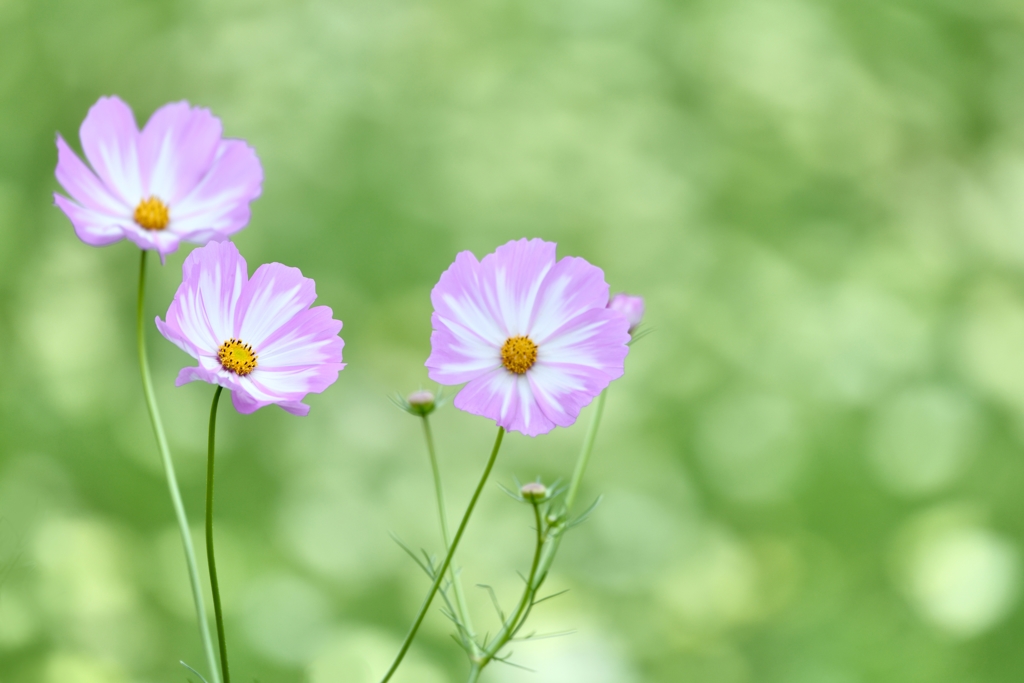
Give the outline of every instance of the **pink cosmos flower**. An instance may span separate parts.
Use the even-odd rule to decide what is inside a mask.
[[[241,140],[222,139],[221,121],[204,108],[192,108],[186,101],[165,105],[153,114],[140,133],[130,108],[117,97],[102,97],[92,106],[80,129],[80,141],[91,171],[57,134],[58,162],[55,176],[71,198],[54,193],[55,204],[69,217],[79,238],[91,246],[104,246],[127,237],[142,249],[156,249],[162,258],[177,249],[181,240],[202,244],[214,239],[223,239],[245,227],[250,217],[249,203],[260,196],[263,172],[254,150]]]
[[[250,413],[273,402],[295,415],[306,415],[310,407],[300,401],[309,393],[319,393],[336,381],[341,368],[343,341],[338,335],[343,323],[332,318],[332,310],[326,306],[310,307],[316,297],[314,281],[303,277],[298,269],[275,263],[261,265],[249,279],[246,263],[232,242],[213,242],[192,251],[183,264],[183,279],[167,312],[166,322],[156,318],[157,329],[168,339],[199,361],[198,367],[183,367],[176,380],[177,386],[199,380],[231,389],[233,405],[240,413]]]
[[[432,351],[425,364],[432,380],[449,385],[467,383],[453,401],[457,408],[495,420],[499,426],[533,436],[573,424],[582,409],[612,381],[622,375],[629,337],[626,318],[607,308],[609,290],[602,271],[581,258],[568,257],[556,262],[556,244],[537,239],[508,242],[479,261],[468,250],[459,254],[432,291]]]
[[[644,301],[642,297],[629,295],[624,293],[619,293],[614,296],[608,304],[608,308],[622,314],[627,320],[629,324],[629,332],[632,333],[641,322],[644,314]]]

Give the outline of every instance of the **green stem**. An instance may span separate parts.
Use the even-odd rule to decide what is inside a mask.
[[[476,683],[484,669],[512,639],[525,623],[535,603],[534,599],[544,582],[558,550],[568,517],[579,491],[580,485],[595,444],[597,431],[601,421],[607,393],[607,389],[597,397],[594,413],[580,451],[563,508],[560,514],[561,522],[544,531],[539,505],[532,500],[537,532],[537,538],[532,565],[521,599],[513,616],[505,622],[493,640],[485,644],[482,653],[472,663],[467,683]]]
[[[590,459],[597,433],[602,417],[608,390],[606,388],[596,399],[595,411],[583,443],[565,500],[566,514],[570,511],[578,494],[581,481]]]
[[[431,428],[428,415],[423,415],[422,419],[426,443],[431,464],[439,516],[446,553],[450,547],[450,533],[442,482]],[[450,580],[455,593],[456,605],[463,632],[459,636],[471,650],[475,657],[479,652],[479,648],[475,640],[475,635],[458,571],[455,565],[453,555],[453,562],[450,568]]]
[[[485,651],[474,663],[471,671],[470,680],[475,680],[474,672],[476,677],[517,633],[524,622],[531,606],[538,587],[534,585],[546,537],[538,501],[531,500],[536,524],[536,543],[530,571],[526,583],[522,597],[513,616],[504,623],[501,629],[490,644],[485,644]]]
[[[174,512],[181,536],[201,640],[206,656],[212,683],[220,683],[216,660],[204,604],[202,585],[200,579],[189,525],[176,477],[168,443],[160,415],[153,388],[146,347],[144,317],[145,284],[147,251],[142,249],[140,263],[137,308],[137,345],[143,390],[151,422],[165,474]]]
[[[525,622],[534,604],[534,599],[544,582],[559,548],[564,529],[556,528],[549,529],[548,533],[542,532],[539,508],[534,504],[535,516],[538,536],[533,565],[515,616],[504,624],[490,645],[484,647],[485,651],[472,665],[467,683],[477,683],[482,671],[519,630]],[[597,432],[602,418],[607,393],[607,389],[596,398],[595,412],[588,427],[574,471],[561,516],[563,524],[568,521],[568,516],[579,492],[579,487],[593,451]]]
[[[211,406],[208,442],[208,456],[206,502],[206,543],[211,587],[214,603],[223,678],[224,683],[230,683],[230,678],[227,654],[223,617],[215,559],[213,536],[213,506],[214,484],[215,440],[217,411],[220,397],[223,390],[223,386],[217,386]]]
[[[562,518],[566,522],[579,491],[580,484],[590,459],[602,417],[608,389],[605,389],[597,398],[594,413],[583,442],[566,497],[565,504],[561,514]],[[542,557],[537,590],[544,581],[560,545],[563,534],[560,529],[555,531],[551,536],[545,552]]]
[[[499,427],[496,439],[483,473],[470,501],[442,564],[436,573],[434,581],[423,604],[394,661],[380,683],[385,683],[390,680],[404,658],[429,608],[450,565],[453,556],[496,460],[505,432],[504,428]]]

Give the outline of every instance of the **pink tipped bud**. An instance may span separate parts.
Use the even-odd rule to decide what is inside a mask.
[[[520,492],[522,496],[528,500],[537,501],[543,500],[547,494],[547,489],[542,483],[536,482],[530,482],[522,486]]]
[[[418,415],[425,416],[432,412],[435,407],[435,397],[432,392],[424,390],[420,390],[410,394],[406,399],[412,412]]]
[[[612,298],[607,307],[612,310],[622,314],[627,320],[629,324],[629,331],[631,332],[641,323],[644,313],[644,301],[642,297],[629,295],[624,293],[619,293]]]

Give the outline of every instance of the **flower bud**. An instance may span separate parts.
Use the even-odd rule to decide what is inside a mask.
[[[523,485],[520,490],[521,495],[528,501],[538,502],[544,500],[547,495],[547,489],[541,482],[531,482]]]
[[[411,412],[417,415],[425,416],[431,413],[435,408],[435,397],[432,392],[425,390],[422,390],[411,393],[406,399]]]
[[[632,333],[642,320],[644,312],[644,301],[642,297],[629,295],[624,293],[620,293],[613,296],[607,307],[608,308],[621,314],[626,318],[629,324],[629,332]]]

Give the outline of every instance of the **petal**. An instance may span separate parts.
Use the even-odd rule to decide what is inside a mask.
[[[509,431],[518,431],[530,437],[545,433],[554,428],[555,424],[544,414],[533,395],[529,382],[525,376],[512,374],[503,368],[499,368],[468,383],[455,397],[454,404],[458,409],[493,419],[502,427]]]
[[[319,363],[314,365],[276,368],[259,367],[244,379],[252,382],[254,394],[276,403],[288,401],[300,400],[310,393],[319,393],[335,382],[339,373],[345,366],[341,363]]]
[[[342,328],[342,322],[334,319],[332,310],[325,306],[318,306],[298,313],[261,343],[258,351],[260,366],[266,368],[283,368],[305,366],[326,363],[340,363],[342,359],[342,349],[344,344],[338,334]]]
[[[243,390],[237,390],[232,392],[232,402],[237,411],[243,414],[249,414],[260,408],[271,404],[271,402],[257,400]],[[299,401],[278,402],[279,406],[288,412],[300,416],[307,416],[311,407]]]
[[[612,310],[624,315],[629,323],[631,330],[635,329],[642,321],[644,313],[645,307],[643,298],[639,296],[632,296],[625,293],[619,293],[612,298],[607,307]]]
[[[139,138],[139,156],[144,196],[156,196],[172,207],[192,191],[208,172],[220,146],[222,130],[221,122],[206,108],[191,108],[185,101],[165,105],[157,110],[148,121]]]
[[[461,384],[501,367],[500,346],[485,341],[468,329],[452,321],[444,321],[436,312],[432,314],[433,331],[431,335],[431,353],[425,364],[428,369],[428,375],[432,380],[446,385]]]
[[[531,316],[530,331],[531,338],[539,345],[543,345],[557,330],[587,310],[606,308],[609,296],[609,287],[605,281],[603,270],[578,257],[565,257],[555,265],[545,278]]]
[[[215,237],[224,238],[244,228],[250,217],[249,203],[260,195],[263,176],[261,164],[254,150],[241,140],[225,140],[220,144],[210,169],[195,188],[171,208],[171,221],[169,228],[190,241],[202,243]]]
[[[71,220],[77,236],[84,242],[92,246],[104,246],[125,238],[125,230],[112,219],[108,214],[85,208],[65,197],[55,193],[54,198],[55,203],[67,216]]]
[[[537,365],[548,363],[578,365],[589,368],[596,373],[606,375],[610,381],[622,375],[630,337],[628,330],[629,324],[625,317],[618,312],[603,308],[589,310],[569,321],[553,332],[544,343],[538,343]]]
[[[314,280],[303,277],[299,268],[286,267],[278,262],[260,266],[245,286],[239,298],[234,321],[235,336],[252,345],[259,354],[262,347],[278,329],[284,326],[301,311],[308,308],[316,298]]]
[[[160,255],[162,264],[167,255],[177,250],[180,244],[180,238],[176,235],[167,230],[146,230],[131,220],[124,227],[124,235],[142,250],[156,250]]]
[[[58,134],[56,142],[58,150],[58,162],[55,174],[59,183],[77,203],[86,208],[122,220],[132,220],[134,207],[130,207],[116,198],[70,148],[62,137]]]
[[[532,394],[546,417],[559,426],[564,427],[570,426],[576,421],[582,408],[589,404],[611,382],[607,375],[594,372],[592,368],[575,364],[537,363],[527,374]]]
[[[549,419],[560,426],[566,427],[574,423],[582,408],[589,404],[610,382],[623,374],[624,360],[628,352],[628,321],[620,313],[604,308],[588,310],[556,330],[548,341],[539,346],[537,362],[527,373],[533,394],[540,408]]]
[[[155,318],[155,325],[162,336],[172,342],[179,348],[193,357],[198,359],[204,352],[196,346],[180,327],[178,317],[169,314],[167,322],[163,321],[158,317]],[[182,381],[177,384],[179,386],[186,382]]]
[[[176,378],[175,386],[180,386],[195,381],[201,381],[213,384],[216,384],[216,377],[206,369],[200,366],[195,367],[188,367],[182,368]]]
[[[498,348],[509,336],[506,326],[487,291],[489,289],[493,292],[493,285],[488,287],[481,265],[471,252],[465,251],[458,254],[455,261],[441,276],[431,293],[431,299],[438,321],[445,323],[450,329],[462,330],[466,334]]]
[[[259,401],[255,399],[244,390],[237,390],[232,392],[231,396],[233,405],[238,412],[244,414],[250,414],[262,407],[271,403],[268,401]]]
[[[80,138],[84,152],[90,164],[104,184],[123,204],[135,207],[143,196],[143,191],[140,173],[138,147],[138,130],[132,111],[125,103],[116,97],[101,97],[90,109],[80,128]]]
[[[466,251],[458,254],[455,261],[441,276],[431,293],[431,299],[435,309],[432,318],[431,354],[425,364],[432,379],[445,384],[460,384],[500,366],[500,347],[510,335],[492,300],[488,299],[482,267],[473,254]]]
[[[319,393],[336,381],[339,373],[344,367],[342,360],[343,340],[337,336],[342,326],[341,322],[333,319],[331,308],[321,306],[301,312],[280,328],[258,348],[258,366],[247,378],[261,394],[277,402],[302,399],[307,393]]]
[[[542,285],[547,275],[555,265],[556,244],[538,239],[523,239],[506,243],[481,261],[481,280],[485,294],[503,323],[506,334],[501,343],[510,336],[528,335],[531,331],[531,320]]]
[[[247,265],[232,242],[212,242],[207,245],[193,250],[183,263],[183,279],[167,312],[165,329],[172,331],[180,331],[180,335],[192,347],[206,354],[215,354],[220,345],[229,338],[236,337],[234,320],[236,307],[246,282]],[[161,329],[169,339],[174,340]]]

